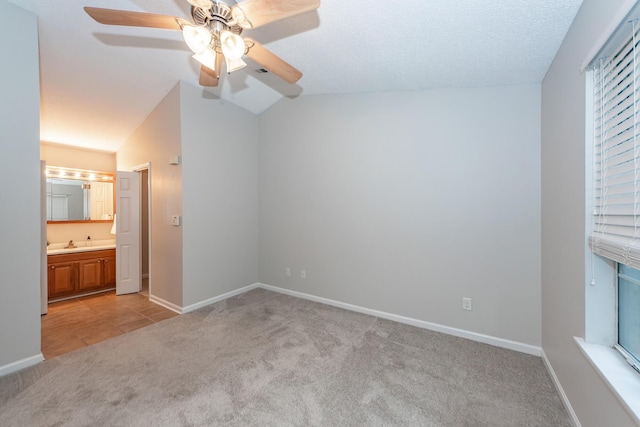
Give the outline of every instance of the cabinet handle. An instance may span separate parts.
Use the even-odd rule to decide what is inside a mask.
[[[55,269],[55,266],[51,266],[51,269]]]

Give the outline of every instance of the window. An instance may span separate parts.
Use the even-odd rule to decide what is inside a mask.
[[[593,216],[592,231],[589,237],[589,246],[593,253],[617,263],[617,334],[615,347],[636,370],[640,372],[640,63],[640,23],[636,20],[630,20],[624,23],[606,46],[602,54],[592,63],[593,87]]]
[[[636,370],[640,372],[640,270],[629,267],[622,264],[618,264],[618,343],[619,349],[623,354],[627,360]]]

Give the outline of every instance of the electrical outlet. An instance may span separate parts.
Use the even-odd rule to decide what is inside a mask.
[[[290,277],[291,275],[291,268],[287,267],[285,269],[285,276]]]
[[[462,308],[465,310],[467,310],[471,311],[472,309],[472,299],[470,298],[462,298]]]
[[[301,277],[302,279],[306,279],[306,270],[301,270]]]

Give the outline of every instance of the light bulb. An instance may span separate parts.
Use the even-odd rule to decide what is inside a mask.
[[[239,59],[243,56],[245,51],[245,47],[244,40],[238,35],[225,30],[221,32],[220,38],[221,48],[224,55],[226,59],[230,60],[234,60]]]
[[[204,51],[194,54],[193,57],[195,59],[203,65],[207,67],[212,70],[215,70],[216,57],[215,52],[211,49],[205,49]]]
[[[195,53],[199,53],[205,50],[209,45],[211,41],[211,34],[207,28],[201,26],[197,26],[185,25],[182,31],[183,37],[189,48]]]

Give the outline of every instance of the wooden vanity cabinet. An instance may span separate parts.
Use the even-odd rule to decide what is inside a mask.
[[[65,298],[115,288],[115,249],[103,250],[54,255],[48,255],[48,296],[49,300]]]
[[[48,295],[49,299],[56,297],[60,297],[73,294],[77,287],[78,276],[77,273],[77,263],[72,261],[62,260],[54,260],[52,263],[50,255],[48,263]]]
[[[102,269],[103,273],[103,287],[115,287],[116,283],[116,265],[115,248],[110,255],[103,257]]]

